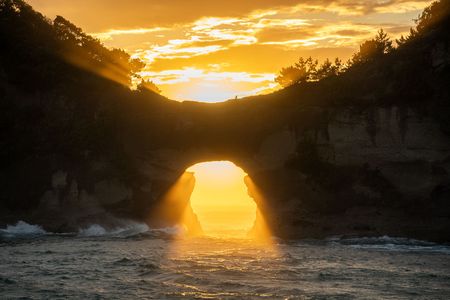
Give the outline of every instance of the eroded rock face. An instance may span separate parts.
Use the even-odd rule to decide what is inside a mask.
[[[133,194],[132,190],[117,179],[111,180],[104,180],[96,183],[94,187],[94,197],[103,205],[112,205],[128,200],[132,198]]]
[[[32,215],[32,220],[53,231],[73,231],[87,224],[98,223],[105,225],[114,224],[113,218],[129,218],[146,222],[152,226],[172,226],[188,204],[195,180],[186,180],[184,190],[172,202],[170,213],[165,215],[157,213],[167,194],[189,166],[201,162],[215,160],[229,160],[246,170],[255,186],[249,188],[249,193],[255,200],[273,234],[286,238],[317,237],[351,234],[364,235],[397,235],[436,240],[447,240],[450,235],[449,211],[450,179],[450,140],[433,119],[421,116],[412,110],[395,107],[374,107],[361,111],[344,108],[333,110],[316,108],[304,114],[314,116],[308,126],[297,126],[296,121],[288,118],[275,125],[239,132],[222,132],[224,139],[211,141],[207,136],[215,132],[214,125],[194,143],[181,147],[166,146],[143,151],[135,139],[135,147],[128,147],[125,159],[132,173],[127,173],[104,161],[92,161],[77,169],[57,169],[50,174],[47,185],[40,195],[39,205]],[[194,118],[188,128],[176,129],[175,134],[188,136],[200,130]]]
[[[450,148],[450,139],[442,132],[437,123],[410,110],[403,110],[397,107],[373,108],[366,111],[355,112],[348,109],[343,109],[333,112],[326,128],[321,128],[315,131],[304,131],[299,136],[297,157],[278,170],[268,170],[264,173],[254,174],[253,178],[267,194],[267,198],[272,205],[268,211],[271,215],[272,225],[281,235],[307,237],[320,237],[345,234],[374,235],[384,234],[413,236],[428,239],[446,240],[450,230],[449,215],[439,214],[438,211],[448,211],[449,202],[442,199],[447,195],[450,184],[449,168]]]
[[[30,218],[40,221],[46,229],[52,232],[76,232],[82,227],[88,226],[94,223],[101,224],[105,226],[114,226],[114,217],[107,211],[110,206],[124,201],[128,201],[131,197],[131,190],[127,188],[121,183],[116,180],[110,181],[104,180],[94,184],[94,188],[92,192],[88,192],[85,188],[81,187],[74,177],[68,183],[69,172],[59,170],[52,175],[52,188],[46,191],[40,199],[39,205]]]
[[[283,128],[270,133],[260,141],[260,147],[253,152],[243,155],[217,155],[205,145],[198,149],[172,150],[159,150],[148,156],[146,164],[142,164],[142,170],[155,187],[163,174],[167,179],[176,177],[192,164],[213,159],[233,160],[248,173],[263,195],[264,200],[254,197],[274,234],[284,237],[324,237],[332,235],[351,234],[378,235],[382,234],[403,235],[440,240],[445,239],[449,232],[448,214],[444,217],[437,212],[447,210],[448,204],[444,200],[450,181],[449,172],[450,140],[432,119],[421,117],[410,110],[403,110],[397,107],[377,108],[358,113],[345,109],[327,113],[327,125],[301,131]],[[254,192],[250,190],[249,195],[254,196]]]
[[[350,165],[359,166],[364,165],[377,170],[404,196],[424,198],[429,197],[434,188],[442,184],[448,184],[450,170],[447,161],[449,157],[450,149],[450,138],[440,130],[439,125],[430,118],[422,117],[410,110],[396,107],[373,109],[365,114],[355,114],[348,110],[339,111],[328,126],[329,140],[318,140],[319,151],[321,158],[337,166],[346,166]]]

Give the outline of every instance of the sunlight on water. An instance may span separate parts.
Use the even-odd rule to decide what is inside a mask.
[[[173,239],[176,232],[171,229],[155,230],[135,222],[124,223],[122,227],[110,230],[94,224],[86,231],[74,236],[46,233],[35,226],[22,223],[0,228],[0,299],[238,299],[437,299],[448,300],[450,291],[448,271],[450,267],[450,247],[422,241],[384,237],[379,238],[316,240],[292,241],[288,242],[278,241],[276,250],[248,239],[198,237]]]

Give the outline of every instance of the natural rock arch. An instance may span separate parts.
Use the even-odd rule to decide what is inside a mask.
[[[265,199],[263,211],[269,226],[275,235],[283,237],[321,237],[345,233],[368,235],[378,234],[407,235],[412,231],[414,237],[433,239],[445,239],[448,227],[443,219],[436,219],[426,227],[417,228],[417,220],[404,213],[406,209],[417,215],[428,213],[422,217],[426,220],[437,214],[446,214],[444,201],[447,189],[436,187],[448,186],[450,167],[443,163],[450,155],[450,141],[434,119],[421,116],[415,112],[394,107],[370,107],[365,111],[354,112],[346,107],[332,110],[315,107],[305,108],[299,113],[302,118],[293,120],[289,108],[273,106],[268,116],[255,109],[236,117],[246,104],[222,104],[217,107],[185,103],[179,105],[175,120],[184,120],[180,124],[164,123],[160,126],[173,126],[159,137],[140,130],[148,125],[145,120],[135,126],[125,126],[125,129],[136,128],[137,132],[124,130],[118,138],[124,144],[124,151],[120,158],[127,164],[121,169],[109,162],[91,162],[85,165],[55,171],[69,174],[63,184],[57,184],[44,194],[40,205],[45,216],[59,204],[61,212],[68,211],[67,205],[80,207],[82,203],[101,203],[100,207],[116,215],[147,221],[151,225],[162,225],[153,215],[163,196],[189,166],[203,161],[222,160],[232,161],[248,173],[258,191]],[[112,202],[99,187],[120,186],[120,196]],[[77,228],[80,218],[76,216],[71,228]],[[94,213],[91,207],[80,216]],[[404,224],[403,230],[394,224]],[[65,218],[55,223],[67,222]]]

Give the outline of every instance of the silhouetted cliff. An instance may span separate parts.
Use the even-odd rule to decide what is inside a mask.
[[[232,160],[247,171],[266,199],[262,209],[276,235],[288,237],[320,237],[337,234],[401,235],[446,241],[450,235],[450,122],[450,94],[449,1],[441,1],[428,9],[412,35],[395,50],[360,61],[344,72],[315,82],[301,82],[272,94],[214,104],[172,101],[144,88],[134,92],[126,86],[141,65],[122,51],[107,49],[62,17],[50,22],[21,0],[0,0],[0,164],[0,224],[22,219],[41,224],[53,231],[71,231],[84,224],[98,222],[113,222],[111,215],[146,220],[158,204],[163,194],[187,167],[197,162],[221,159]]]

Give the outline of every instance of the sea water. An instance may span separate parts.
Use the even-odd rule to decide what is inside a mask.
[[[95,224],[74,233],[60,234],[48,233],[38,226],[20,222],[0,230],[0,299],[265,299],[450,299],[450,246],[402,238],[383,237],[373,238],[333,238],[322,240],[283,241],[275,239],[271,245],[255,243],[251,240],[207,237],[195,238],[180,238],[178,229],[152,230],[147,225],[130,222],[127,226],[108,230]]]

